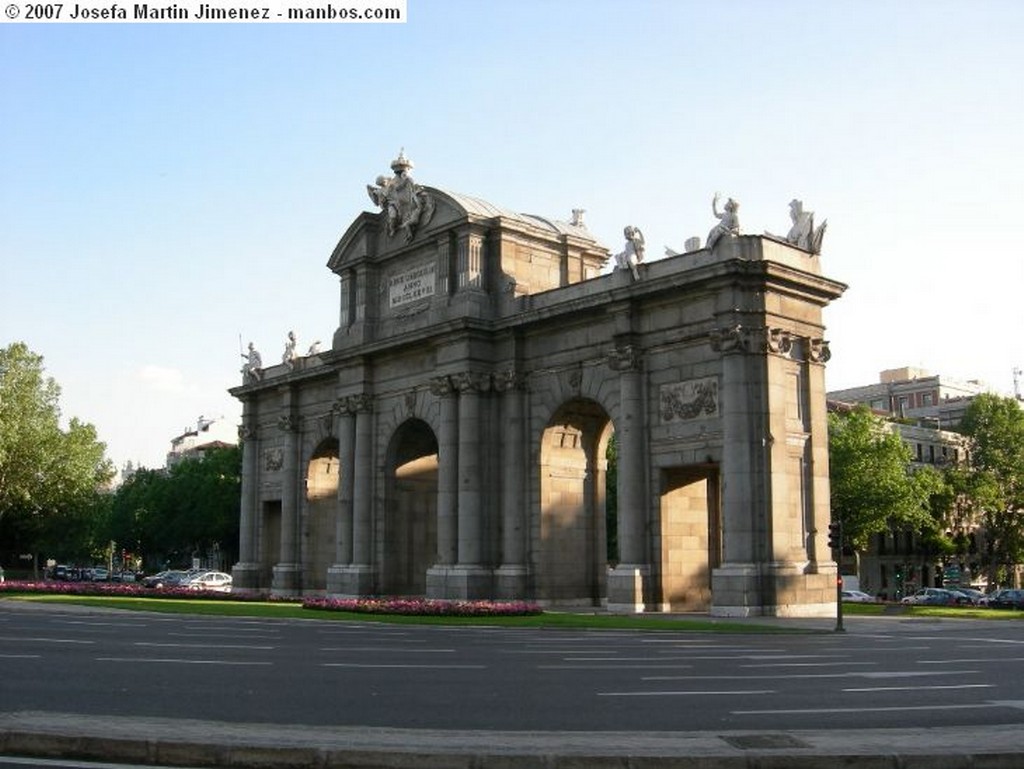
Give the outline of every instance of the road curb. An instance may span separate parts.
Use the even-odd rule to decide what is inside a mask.
[[[832,769],[1020,769],[1024,764],[1024,745],[1017,724],[976,729],[809,731],[763,734],[744,732],[700,733],[559,733],[469,732],[216,723],[170,719],[103,718],[83,715],[21,712],[0,714],[0,754],[42,758],[114,761],[195,768],[256,769]]]

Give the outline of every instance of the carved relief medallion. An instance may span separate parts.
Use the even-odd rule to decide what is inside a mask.
[[[718,382],[714,376],[661,386],[659,390],[659,412],[663,423],[707,417],[717,417],[719,413]]]

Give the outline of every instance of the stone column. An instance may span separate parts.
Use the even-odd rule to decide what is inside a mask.
[[[639,350],[631,345],[622,345],[610,356],[608,362],[612,369],[619,372],[620,406],[620,417],[616,427],[618,454],[618,474],[617,485],[619,561],[609,576],[608,593],[608,607],[610,611],[631,612],[642,612],[645,608],[644,598],[650,576],[650,568],[647,558],[648,547],[646,542],[648,486],[644,471],[645,443],[642,364]]]
[[[449,376],[442,376],[430,380],[430,392],[440,400],[440,420],[438,440],[437,537],[436,561],[427,572],[427,596],[433,598],[449,598],[449,580],[458,556],[458,461],[459,449],[458,398]]]
[[[828,342],[819,338],[803,339],[805,361],[806,399],[805,429],[808,434],[809,447],[806,453],[810,467],[808,489],[812,536],[809,541],[808,556],[811,562],[811,570],[831,574],[839,572],[828,544],[828,525],[831,519],[830,501],[827,405],[825,383],[825,365],[831,356]]]
[[[353,510],[352,561],[355,566],[364,568],[368,574],[372,563],[372,528],[373,474],[374,468],[372,434],[372,398],[367,395],[356,396],[349,406],[355,411],[354,447]]]
[[[339,437],[339,481],[337,497],[335,563],[329,568],[327,589],[329,594],[340,594],[345,592],[345,570],[352,563],[353,547],[353,499],[355,460],[355,415],[349,409],[346,399],[340,398],[335,405],[336,433]]]
[[[239,429],[239,438],[242,448],[242,465],[240,519],[239,561],[232,567],[233,589],[237,592],[254,592],[260,588],[260,566],[256,551],[256,529],[260,524],[258,487],[259,483],[259,445],[255,403],[249,398],[243,401],[242,423]]]
[[[458,431],[457,562],[449,587],[457,598],[479,598],[490,594],[490,571],[482,566],[483,540],[482,479],[481,447],[482,421],[482,394],[489,389],[490,375],[471,372],[466,372],[452,376],[452,385],[459,392],[458,405]]]
[[[502,467],[503,472],[502,519],[502,561],[497,573],[497,597],[507,599],[520,599],[525,596],[527,571],[525,559],[526,545],[526,519],[524,439],[523,401],[524,393],[524,381],[522,375],[509,368],[494,377],[494,389],[502,394],[504,411],[503,416]]]
[[[723,442],[721,467],[722,483],[721,512],[723,535],[722,564],[712,572],[712,612],[724,616],[750,616],[761,614],[762,597],[758,563],[758,533],[755,528],[757,517],[766,515],[762,472],[755,460],[761,455],[761,442],[765,437],[761,424],[759,384],[751,379],[749,368],[751,353],[755,343],[751,330],[737,325],[713,331],[710,336],[711,348],[721,354],[720,401],[722,405]]]
[[[297,549],[298,545],[299,505],[298,493],[299,485],[299,465],[300,429],[298,417],[291,413],[286,413],[278,419],[278,429],[284,437],[281,502],[281,529],[279,559],[273,570],[272,593],[278,596],[295,596],[301,593],[301,569]],[[292,405],[290,392],[285,397],[285,410],[290,412]]]

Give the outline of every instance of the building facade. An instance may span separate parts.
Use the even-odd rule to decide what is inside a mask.
[[[465,195],[413,184],[403,156],[392,165],[395,175],[367,188],[381,212],[360,214],[343,235],[327,263],[339,282],[339,324],[330,350],[297,357],[291,340],[280,363],[266,367],[251,357],[243,384],[231,391],[243,403],[243,463],[240,560],[233,570],[235,589],[290,595],[412,595],[442,598],[528,599],[548,605],[583,604],[623,611],[702,610],[721,615],[834,615],[836,566],[826,542],[829,510],[823,307],[841,295],[846,286],[822,276],[818,255],[769,237],[728,235],[709,248],[646,264],[635,254],[611,274],[600,274],[611,254],[587,232],[580,211],[568,222],[510,212]],[[607,558],[606,447],[614,431],[617,446],[616,555]]]
[[[961,381],[933,374],[926,370],[912,367],[901,367],[880,372],[879,381],[871,384],[828,392],[828,398],[835,401],[868,405],[873,411],[895,418],[918,420],[926,420],[934,427],[941,429],[956,429],[973,397],[986,392],[991,392],[991,388],[977,380]]]

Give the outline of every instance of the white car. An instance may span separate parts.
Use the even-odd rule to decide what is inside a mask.
[[[192,590],[201,590],[223,592],[230,592],[232,584],[232,579],[231,575],[217,571],[207,571],[197,575],[188,581],[185,586]]]
[[[842,601],[846,602],[861,603],[873,603],[877,600],[872,596],[859,590],[842,590]]]

